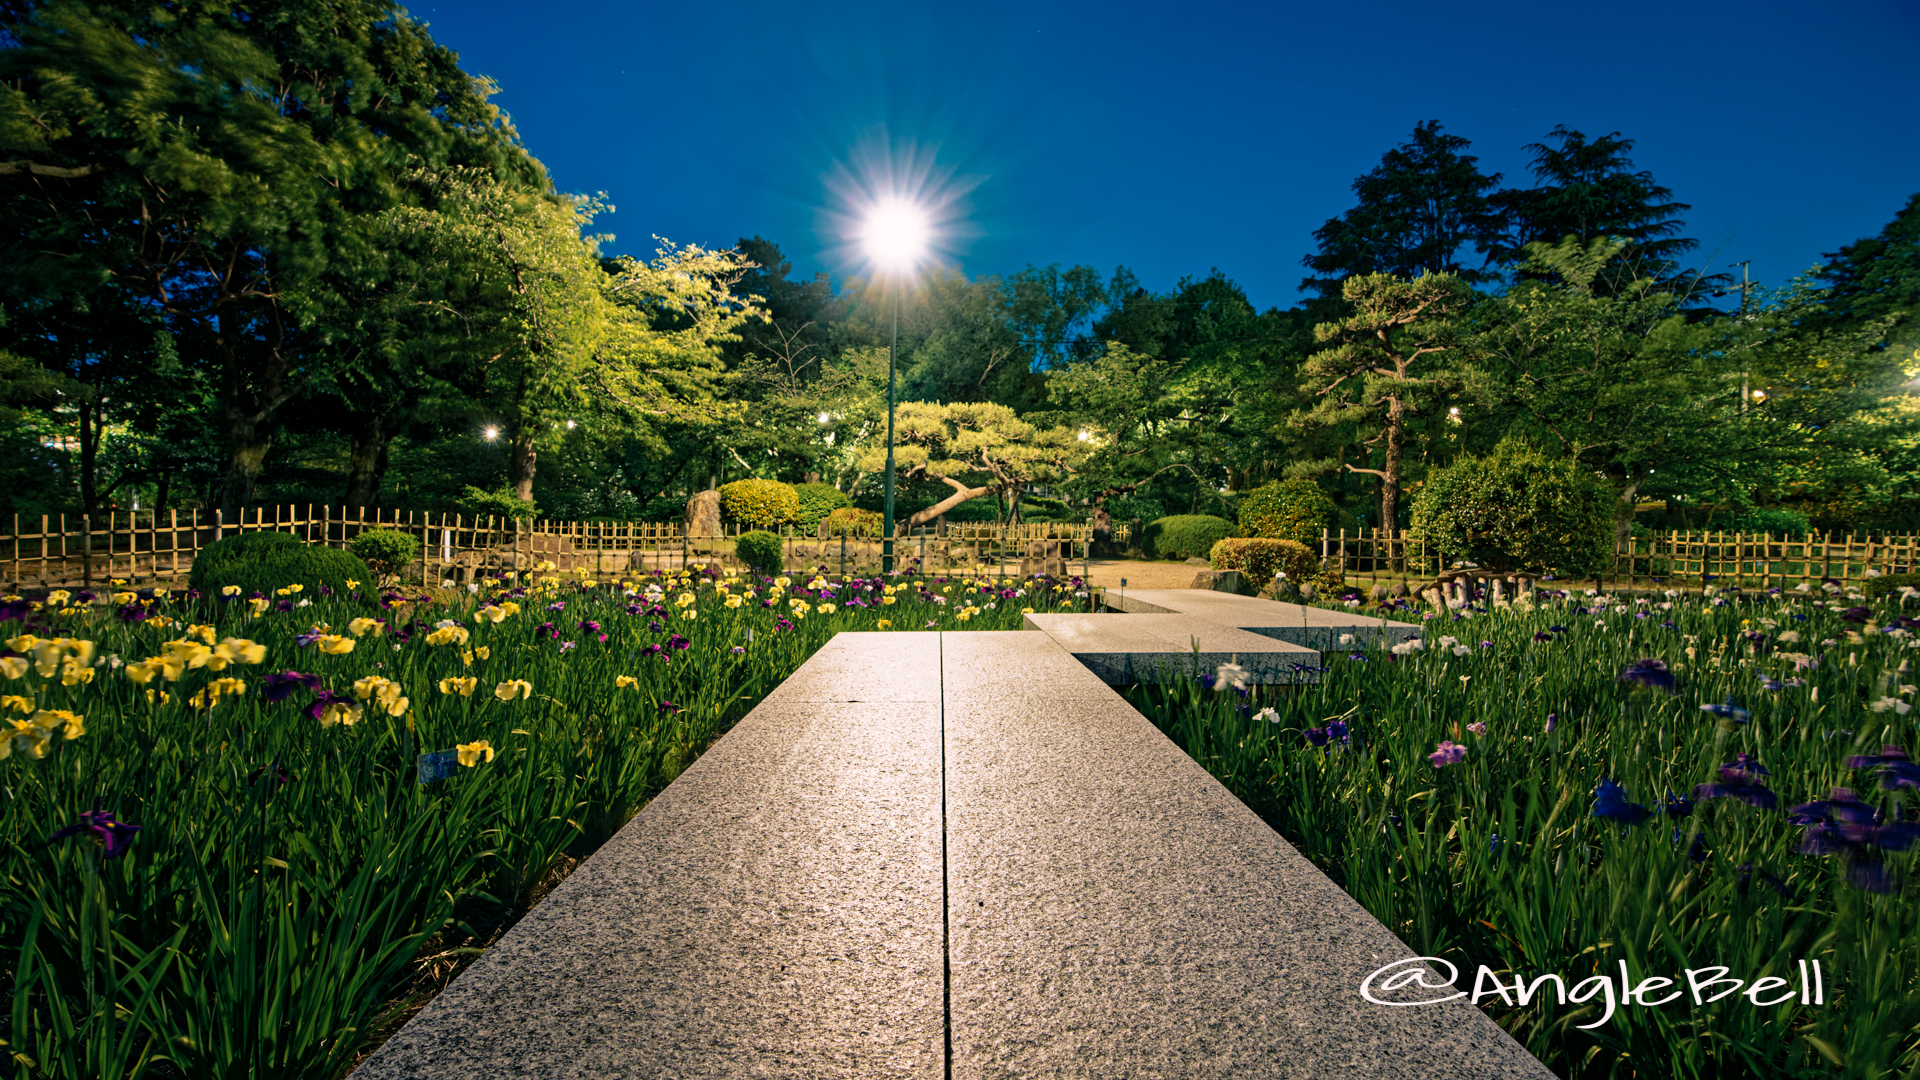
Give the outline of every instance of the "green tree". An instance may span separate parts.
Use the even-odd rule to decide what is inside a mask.
[[[1504,221],[1489,197],[1502,176],[1481,174],[1476,157],[1462,153],[1472,145],[1464,137],[1442,134],[1439,120],[1417,124],[1409,141],[1383,154],[1380,165],[1352,182],[1358,205],[1314,231],[1320,249],[1301,262],[1316,274],[1302,281],[1301,290],[1316,292],[1323,301],[1340,299],[1346,278],[1382,273],[1412,280],[1424,273],[1445,274],[1470,284],[1497,280],[1497,273],[1461,263],[1462,249],[1470,246],[1485,255],[1504,232]]]
[[[1581,132],[1560,124],[1546,136],[1556,144],[1533,143],[1526,146],[1532,157],[1529,169],[1538,183],[1532,188],[1502,190],[1491,200],[1507,218],[1509,234],[1491,247],[1492,258],[1518,266],[1518,274],[1525,275],[1529,243],[1554,245],[1571,236],[1585,246],[1604,236],[1624,242],[1590,282],[1590,287],[1604,296],[1630,289],[1637,281],[1653,281],[1662,290],[1698,300],[1730,281],[1723,275],[1705,276],[1681,269],[1679,260],[1699,243],[1680,235],[1685,223],[1678,216],[1691,208],[1673,199],[1673,191],[1656,183],[1650,171],[1634,171],[1628,153],[1635,143],[1616,132],[1590,140]]]
[[[389,3],[349,0],[324,6],[271,0],[246,7],[194,2],[155,7],[124,0],[53,0],[11,9],[3,32],[17,44],[0,52],[0,299],[9,305],[47,304],[85,310],[104,289],[163,316],[183,365],[208,371],[218,394],[217,427],[226,445],[218,502],[235,511],[249,501],[282,410],[320,373],[356,361],[353,330],[369,311],[363,300],[388,274],[374,223],[382,211],[408,199],[402,178],[420,159],[431,165],[464,162],[505,171],[530,169],[499,113],[485,102],[491,86],[462,72],[452,55]]]
[[[947,497],[911,515],[896,527],[911,531],[969,500],[990,495],[998,497],[1034,484],[1065,480],[1085,456],[1085,448],[1070,427],[1041,428],[1023,421],[1007,406],[986,402],[934,403],[909,401],[896,407],[896,475],[906,480],[931,480],[951,489]],[[886,452],[883,435],[866,447],[859,462],[862,469],[872,473],[884,469]]]
[[[1295,414],[1294,423],[1307,428],[1352,425],[1357,443],[1378,449],[1380,468],[1343,465],[1347,471],[1380,478],[1380,527],[1396,529],[1411,423],[1422,411],[1461,386],[1466,377],[1456,352],[1458,331],[1451,317],[1467,308],[1473,295],[1466,284],[1450,274],[1424,274],[1410,282],[1385,273],[1349,276],[1341,292],[1352,313],[1342,321],[1321,324],[1315,328],[1315,339],[1325,347],[1311,355],[1301,372],[1302,391],[1318,399],[1312,407]]]

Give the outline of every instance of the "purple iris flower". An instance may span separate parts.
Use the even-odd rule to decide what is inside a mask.
[[[1734,798],[1763,809],[1778,809],[1778,796],[1765,786],[1762,779],[1769,771],[1756,759],[1741,751],[1736,756],[1736,760],[1719,766],[1720,781],[1696,785],[1691,797],[1697,801],[1715,798]]]
[[[96,599],[96,594],[88,590],[83,589],[76,593],[74,597],[75,602],[84,604],[90,603]]]
[[[293,610],[295,604],[290,600],[282,599],[275,604],[275,612],[289,612]]]
[[[1693,801],[1683,796],[1676,796],[1669,788],[1664,795],[1664,806],[1667,816],[1674,818],[1680,818],[1690,816],[1694,806]]]
[[[642,614],[645,610],[643,606],[637,603],[634,603],[627,606],[626,613],[631,616],[637,616]]]
[[[111,812],[99,808],[100,803],[96,800],[96,809],[79,814],[77,823],[55,832],[46,843],[49,845],[65,838],[91,831],[103,845],[107,858],[115,858],[125,852],[141,827],[117,821]]]
[[[1313,746],[1323,748],[1327,746],[1329,739],[1329,735],[1325,728],[1306,728],[1302,733],[1306,740]]]
[[[151,613],[143,606],[137,603],[121,606],[117,611],[117,616],[122,622],[131,623],[136,623],[144,621],[150,617]]]
[[[668,700],[662,700],[657,707],[658,711],[666,713],[678,713],[682,711],[680,706]]]
[[[1865,623],[1871,616],[1871,610],[1864,606],[1856,606],[1841,611],[1837,616],[1843,621],[1857,625]]]
[[[298,646],[303,647],[315,644],[322,635],[318,630],[310,630],[296,636],[295,643]]]
[[[535,634],[536,638],[544,638],[551,637],[557,639],[557,630],[554,624],[550,622],[545,622],[536,627]]]
[[[316,720],[321,719],[328,705],[337,702],[352,705],[354,700],[351,695],[337,694],[329,690],[322,689],[317,692],[315,700],[304,710],[309,717]]]
[[[1920,790],[1920,765],[1912,761],[1900,746],[1888,744],[1884,746],[1881,754],[1869,756],[1852,756],[1847,759],[1848,768],[1879,768],[1881,772],[1881,787],[1886,790],[1895,790],[1902,787],[1910,787]]]
[[[268,703],[277,703],[283,701],[300,689],[317,690],[323,685],[321,677],[314,674],[305,674],[290,670],[269,674],[262,679],[262,696]]]
[[[1729,696],[1723,704],[1704,704],[1700,706],[1701,710],[1717,717],[1735,724],[1746,723],[1750,718],[1750,713],[1746,710],[1737,706],[1733,697]]]
[[[1827,799],[1793,807],[1789,821],[1807,827],[1799,851],[1809,855],[1841,854],[1845,859],[1845,878],[1856,887],[1879,893],[1891,892],[1892,883],[1879,852],[1905,850],[1920,838],[1920,825],[1902,822],[1887,823],[1874,808],[1858,799],[1850,789],[1835,787]]]
[[[587,620],[579,623],[579,629],[586,632],[598,632],[601,628],[601,624],[595,621]]]
[[[1596,800],[1593,816],[1616,821],[1628,826],[1639,823],[1651,814],[1648,808],[1631,802],[1623,786],[1611,779],[1603,779],[1594,793]]]
[[[666,648],[674,650],[683,650],[690,647],[690,641],[686,638],[679,634],[672,634],[666,643]]]
[[[1652,658],[1645,658],[1634,662],[1621,672],[1616,681],[1626,682],[1672,694],[1677,693],[1675,675],[1663,660]]]
[[[0,602],[0,621],[28,620],[32,610],[31,602],[24,600]]]
[[[564,611],[566,606],[565,601],[556,601],[545,608],[549,611]]]
[[[641,657],[659,656],[665,659],[667,657],[661,645],[656,643],[647,645],[640,650]]]
[[[1533,634],[1533,640],[1541,642],[1549,642],[1553,640],[1553,635],[1545,631],[1538,631]]]
[[[1771,691],[1777,691],[1785,688],[1786,684],[1776,679],[1774,679],[1762,673],[1759,677],[1762,688]]]
[[[1443,739],[1437,746],[1436,751],[1428,755],[1430,761],[1435,768],[1440,768],[1459,763],[1463,761],[1466,755],[1466,747]]]

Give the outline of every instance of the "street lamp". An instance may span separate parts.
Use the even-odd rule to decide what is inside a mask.
[[[889,348],[888,413],[883,529],[882,571],[889,575],[894,569],[895,483],[894,438],[895,360],[901,287],[916,261],[924,255],[928,239],[928,220],[924,209],[904,200],[890,199],[877,203],[868,214],[861,236],[867,253],[881,271],[888,273],[893,294],[892,328]]]

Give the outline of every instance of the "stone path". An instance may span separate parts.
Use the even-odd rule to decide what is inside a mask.
[[[1550,1073],[1480,1012],[1460,1002],[1414,1008],[1375,1006],[1357,994],[1367,973],[1410,956],[1407,948],[1045,633],[840,633],[356,1071],[359,1078],[913,1077],[917,1078],[1550,1077]]]

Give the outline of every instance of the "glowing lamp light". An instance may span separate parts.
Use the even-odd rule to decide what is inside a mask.
[[[1089,431],[1085,430],[1080,430],[1077,435],[1078,441],[1085,442],[1091,440],[1091,435]]]
[[[912,203],[896,198],[880,200],[867,215],[861,234],[862,243],[868,255],[881,268],[897,272],[909,270],[925,253],[930,237],[928,217],[924,209]]]
[[[483,437],[488,441],[496,441],[499,435],[499,429],[493,426],[489,426],[483,429]]]
[[[817,420],[821,424],[826,424],[830,422],[830,415],[826,412],[822,412],[818,414]]]
[[[566,427],[570,430],[576,429],[576,422],[572,420],[568,420],[566,423]]]
[[[1767,397],[1766,391],[1759,389],[1752,390],[1752,398],[1756,401],[1764,401]]]

